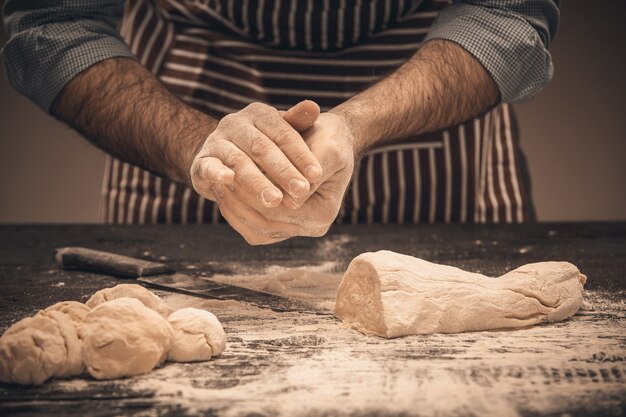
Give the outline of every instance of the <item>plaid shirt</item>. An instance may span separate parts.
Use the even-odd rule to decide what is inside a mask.
[[[124,0],[60,0],[44,2],[17,0],[6,0],[3,9],[4,23],[10,37],[2,50],[5,71],[12,85],[46,111],[66,84],[80,72],[100,61],[114,57],[134,57],[116,30],[124,8]],[[553,71],[552,60],[547,48],[555,33],[559,18],[558,0],[464,0],[454,2],[443,10],[428,34],[427,39],[444,39],[457,43],[474,56],[492,76],[498,86],[503,102],[518,102],[530,99],[551,79]]]

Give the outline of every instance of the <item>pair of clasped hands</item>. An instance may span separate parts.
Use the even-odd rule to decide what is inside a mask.
[[[353,173],[355,160],[354,141],[345,116],[333,113],[321,113],[317,103],[306,100],[283,112],[262,103],[253,103],[242,110],[222,118],[214,132],[209,135],[193,162],[190,172],[194,189],[203,197],[217,202],[220,212],[233,228],[251,244],[269,244],[297,236],[321,236],[325,234],[337,215],[346,189]]]

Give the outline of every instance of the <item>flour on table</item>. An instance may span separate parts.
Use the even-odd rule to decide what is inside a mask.
[[[323,308],[332,309],[335,296],[342,275],[325,272],[334,268],[335,263],[328,263],[318,267],[295,268],[289,269],[282,267],[266,267],[266,274],[258,275],[216,275],[210,279],[214,281],[278,295],[291,298],[307,301]]]
[[[565,262],[543,262],[525,265],[495,279],[449,266],[431,263],[417,258],[388,251],[380,251],[375,253],[364,253],[355,258],[348,268],[339,287],[334,313],[347,325],[365,334],[390,338],[416,334],[449,333],[523,327],[545,322],[562,320],[575,314],[582,304],[582,292],[586,277],[572,264]]]

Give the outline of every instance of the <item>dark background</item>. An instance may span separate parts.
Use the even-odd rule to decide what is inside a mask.
[[[555,75],[551,84],[532,102],[516,106],[522,133],[522,145],[528,157],[533,181],[533,191],[539,220],[626,220],[626,113],[625,109],[626,91],[626,1],[610,0],[599,2],[572,0],[561,2],[562,18],[559,31],[551,47],[555,66]],[[0,222],[98,222],[98,203],[104,163],[104,155],[66,127],[52,119],[11,88],[3,73],[0,77]],[[2,30],[0,44],[4,44],[6,36]]]

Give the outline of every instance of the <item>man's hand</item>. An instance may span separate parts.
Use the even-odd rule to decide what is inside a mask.
[[[284,198],[296,205],[310,195],[311,183],[319,181],[322,176],[322,167],[299,133],[310,128],[319,116],[319,106],[311,101],[304,101],[282,114],[274,108],[261,103],[253,103],[242,110],[222,118],[217,127],[208,137],[193,162],[190,171],[193,187],[201,196],[213,200],[217,199],[213,188],[218,185],[224,185],[241,192],[254,199],[258,206],[269,208],[279,206]]]
[[[321,162],[323,176],[311,184],[311,188],[302,199],[302,205],[287,201],[273,208],[260,204],[255,194],[245,187],[237,186],[231,188],[220,185],[213,186],[213,193],[217,200],[222,214],[233,228],[239,232],[249,244],[269,244],[297,236],[321,236],[325,234],[337,216],[346,189],[352,176],[355,162],[354,139],[343,116],[324,112],[310,129],[302,134],[313,155]]]

